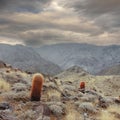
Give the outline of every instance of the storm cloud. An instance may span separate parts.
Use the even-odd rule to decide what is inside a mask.
[[[50,0],[0,0],[0,11],[3,12],[28,12],[26,11],[33,12],[38,12],[42,10],[43,8],[44,7],[52,1]]]
[[[120,44],[119,37],[120,39],[120,15],[119,17],[120,11],[120,1],[118,0],[105,0],[107,1],[102,0],[98,1],[99,0],[75,0],[73,1],[67,0],[15,0],[0,0],[0,41],[1,43],[16,44],[22,44],[32,46],[37,46],[46,44],[50,44],[66,42],[88,43],[92,44],[103,45],[116,44]]]
[[[83,16],[87,18],[89,21],[93,21],[95,25],[100,27],[103,28],[103,31],[112,32],[117,31],[120,26],[120,22],[119,24],[120,18],[120,1],[118,0],[74,0],[74,2],[66,0],[65,1],[63,0],[61,3],[63,2],[65,7],[72,8],[74,12],[75,11],[79,16],[79,17]]]

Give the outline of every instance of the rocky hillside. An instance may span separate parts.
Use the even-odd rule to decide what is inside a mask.
[[[13,65],[11,66],[16,67],[25,71],[34,72],[41,72],[45,74],[49,74],[53,75],[59,73],[61,70],[59,66],[54,64],[54,63],[51,62],[42,58],[39,54],[35,52],[32,48],[20,45],[17,45],[13,46],[4,44],[0,44],[0,60],[1,60],[7,63]]]
[[[120,75],[120,64],[118,65],[117,65],[110,67],[107,68],[98,73],[98,75]]]
[[[51,61],[58,65],[64,69],[68,69],[68,68],[76,65],[81,67],[87,71],[93,74],[95,74],[108,67],[119,64],[120,62],[120,46],[115,45],[107,46],[98,46],[87,44],[86,44],[64,43],[65,44],[61,44],[49,45],[44,46],[34,49],[45,59]]]
[[[32,80],[32,73],[31,75],[26,73],[19,70],[16,71],[15,69],[7,67],[4,67],[0,68],[0,119],[3,120],[120,120],[120,97],[119,99],[120,93],[120,76],[94,76],[89,74],[77,67],[78,68],[75,67],[69,70],[63,72],[53,77],[49,76],[44,76],[45,78],[43,86],[42,93],[41,101],[36,102],[30,101],[30,92]],[[82,82],[84,81],[86,85],[85,90],[84,94],[80,88],[80,82]],[[85,74],[83,76],[83,73],[87,73]]]

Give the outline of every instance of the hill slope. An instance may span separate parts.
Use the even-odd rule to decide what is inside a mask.
[[[0,60],[1,60],[9,64],[10,64],[14,67],[16,67],[26,71],[35,72],[41,72],[47,74],[56,74],[60,72],[61,71],[60,67],[57,66],[59,65],[56,65],[49,61],[42,58],[39,54],[35,52],[32,48],[20,45],[13,46],[4,44],[0,44]]]
[[[45,77],[40,101],[31,101],[30,94],[31,87],[32,83],[32,75],[23,72],[23,71],[12,69],[14,68],[3,67],[5,68],[0,68],[0,118],[3,120],[43,120],[41,119],[48,120],[120,120],[120,97],[119,99],[120,93],[120,76],[96,76],[88,74],[82,75],[81,73],[85,72],[85,71],[78,67],[73,67],[61,73],[55,77],[49,76],[43,76]],[[80,86],[80,81],[84,81],[86,85],[84,93],[81,91]],[[36,87],[39,87],[39,83],[38,86]]]
[[[101,70],[106,68],[110,66],[118,64],[120,61],[120,46],[115,45],[109,46],[98,46],[87,44],[79,44],[71,43],[67,44],[63,43],[65,44],[61,44],[49,45],[44,46],[34,49],[45,59],[51,61],[63,68],[63,69],[67,69],[68,68],[76,65],[81,67],[87,71],[93,74],[95,74],[101,71]]]
[[[98,75],[120,75],[120,65],[114,65],[116,66],[109,67],[105,69],[98,73]]]

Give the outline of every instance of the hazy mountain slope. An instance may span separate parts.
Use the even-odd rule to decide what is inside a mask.
[[[51,74],[55,74],[60,72],[61,71],[60,67],[59,67],[51,62],[48,61],[42,58],[39,54],[35,52],[32,48],[20,45],[13,46],[4,44],[0,44],[0,60],[1,60],[12,65],[13,67],[17,67],[23,70],[25,70],[33,72],[42,72],[48,74],[46,73]]]
[[[120,46],[115,45],[109,46],[98,46],[86,44],[79,44],[71,43],[67,44],[67,43],[65,44],[61,44],[49,45],[43,46],[39,48],[36,48],[36,50],[41,56],[47,60],[49,60],[53,62],[63,68],[66,69],[72,66],[74,66],[76,65],[81,67],[87,71],[94,74],[99,72],[107,67],[118,64],[120,61]]]
[[[110,67],[107,68],[98,73],[98,75],[120,75],[120,64],[118,65],[117,65]]]

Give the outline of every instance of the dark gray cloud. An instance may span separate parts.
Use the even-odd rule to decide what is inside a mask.
[[[52,1],[50,0],[0,0],[0,11],[3,12],[37,12],[41,11],[43,7],[47,4],[50,4],[48,3]]]
[[[119,44],[120,30],[120,15],[119,17],[120,11],[120,1],[118,0],[76,0],[72,1],[68,0],[17,0],[0,0],[0,42],[1,42],[5,41],[9,43],[11,41],[17,43],[21,43],[32,46],[35,46],[43,44],[48,44],[64,42],[85,42],[93,44]]]
[[[75,11],[79,16],[80,17],[82,16],[87,18],[89,21],[93,21],[95,25],[99,27],[103,32],[107,32],[111,33],[113,32],[120,31],[120,21],[119,23],[120,19],[120,0],[76,0],[72,1],[66,0],[62,0],[62,2],[61,2],[64,6],[64,7],[73,9],[73,11]]]
[[[70,40],[70,36],[69,33],[66,32],[66,33],[60,30],[50,29],[44,30],[45,29],[41,30],[34,30],[23,33],[22,32],[20,36],[22,36],[20,37],[24,39],[24,43],[27,45],[38,46],[42,44],[47,44],[56,43],[56,41],[60,43],[61,42],[70,42],[72,38]]]
[[[63,0],[65,5],[68,7],[72,7],[73,9],[79,13],[83,13],[89,15],[89,16],[94,15],[91,17],[96,16],[97,16],[108,13],[112,14],[116,14],[120,13],[120,1],[118,0],[77,0],[71,1],[65,0],[65,1]]]

